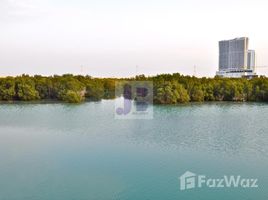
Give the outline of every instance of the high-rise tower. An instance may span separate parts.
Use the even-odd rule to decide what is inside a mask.
[[[217,75],[225,77],[235,77],[250,76],[254,76],[255,74],[255,51],[253,50],[248,50],[249,39],[246,37],[240,37],[242,38],[237,38],[230,40],[224,40],[219,42],[219,70],[217,73]]]

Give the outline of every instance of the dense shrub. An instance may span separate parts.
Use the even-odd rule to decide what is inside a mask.
[[[93,78],[89,76],[76,76],[69,74],[61,76],[53,76],[49,77],[37,76],[32,77],[27,75],[12,77],[0,78],[0,100],[5,101],[19,100],[24,101],[29,101],[41,99],[53,99],[62,101],[78,103],[82,101],[86,98],[92,100],[111,99],[115,98],[115,82],[120,81],[123,83],[129,81],[152,81],[154,86],[153,95],[154,93],[154,103],[163,104],[172,104],[185,103],[191,101],[195,101],[199,102],[206,101],[257,101],[268,102],[268,78],[264,77],[255,78],[250,80],[242,78],[238,79],[218,78],[220,77],[210,78],[200,78],[185,76],[176,73],[174,74],[163,74],[152,77],[148,77],[141,75],[134,78],[120,79],[105,78],[101,79]]]

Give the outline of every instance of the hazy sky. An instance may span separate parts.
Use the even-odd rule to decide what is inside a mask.
[[[214,76],[218,66],[218,40],[246,36],[250,38],[250,48],[255,49],[257,53],[257,64],[261,66],[268,65],[268,29],[267,18],[268,0],[262,0],[138,0],[9,0],[0,0],[0,76],[23,74],[21,73],[50,75],[68,73],[81,73],[104,77],[111,76],[133,76],[137,72],[149,75],[153,74],[178,72],[185,74],[193,75],[195,64],[198,76]],[[258,72],[268,75],[268,68],[260,68]]]

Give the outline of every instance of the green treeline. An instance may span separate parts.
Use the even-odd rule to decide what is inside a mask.
[[[135,80],[140,81],[153,81],[154,104],[174,104],[190,102],[217,101],[253,101],[268,102],[268,78],[264,77],[256,78],[249,80],[241,78],[242,79],[231,79],[215,77],[216,78],[199,78],[181,75],[177,73],[175,74],[164,74],[151,77],[145,77],[143,74],[134,78],[126,79],[98,78],[93,78],[89,76],[76,76],[68,74],[61,76],[52,76],[48,77],[40,76],[32,76],[24,75],[16,77],[10,77],[0,78],[0,101],[23,101],[46,100],[56,100],[73,103],[78,103],[87,100],[97,101],[103,99],[111,99],[115,98],[115,81],[122,81],[122,82]]]
[[[94,79],[89,76],[75,76],[68,74],[67,75],[50,77],[36,76],[32,77],[27,75],[24,75],[16,77],[10,77],[0,78],[0,100],[5,101],[15,101],[13,100],[22,101],[47,100],[56,100],[68,102],[73,103],[78,103],[83,101],[86,99],[97,101],[97,100],[114,98],[114,86],[115,80],[109,79]]]
[[[221,78],[217,77],[213,78],[199,78],[187,76],[183,76],[179,74],[164,74],[152,78],[154,85],[154,102],[162,104],[173,104],[190,102],[217,101],[243,101],[268,102],[268,78],[262,77],[249,80],[243,78],[239,79]]]

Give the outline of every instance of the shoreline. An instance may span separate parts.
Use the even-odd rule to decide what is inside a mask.
[[[88,100],[82,101],[84,102],[74,103],[69,103],[64,101],[56,100],[45,100],[25,101],[16,100],[12,101],[0,101],[0,106],[3,105],[17,105],[21,104],[28,105],[36,105],[41,104],[39,105],[46,104],[55,104],[74,105],[81,105],[89,103],[100,103],[103,101],[115,101],[116,99],[117,98],[113,99],[102,99],[98,101]],[[214,104],[230,104],[234,105],[251,104],[259,104],[268,105],[268,102],[262,101],[204,101],[202,102],[191,102],[172,104],[159,104],[155,103],[151,105],[156,106],[179,106],[198,105],[203,106],[201,105]]]
[[[181,103],[196,102],[226,101],[237,102],[268,102],[268,78],[262,77],[250,79],[242,78],[222,78],[218,77],[212,78],[199,78],[182,75],[178,73],[172,74],[163,74],[152,77],[148,77],[141,75],[131,79],[105,79],[93,78],[89,76],[77,76],[70,74],[59,76],[48,77],[40,76],[30,76],[26,75],[15,77],[0,78],[0,101],[37,101],[42,100],[55,101],[62,101],[70,103],[79,103],[90,100],[98,101],[104,99],[113,99],[123,95],[127,98],[134,99],[136,94],[133,89],[143,88],[143,92],[147,91],[147,98],[149,98],[151,103],[160,104],[176,105]]]

